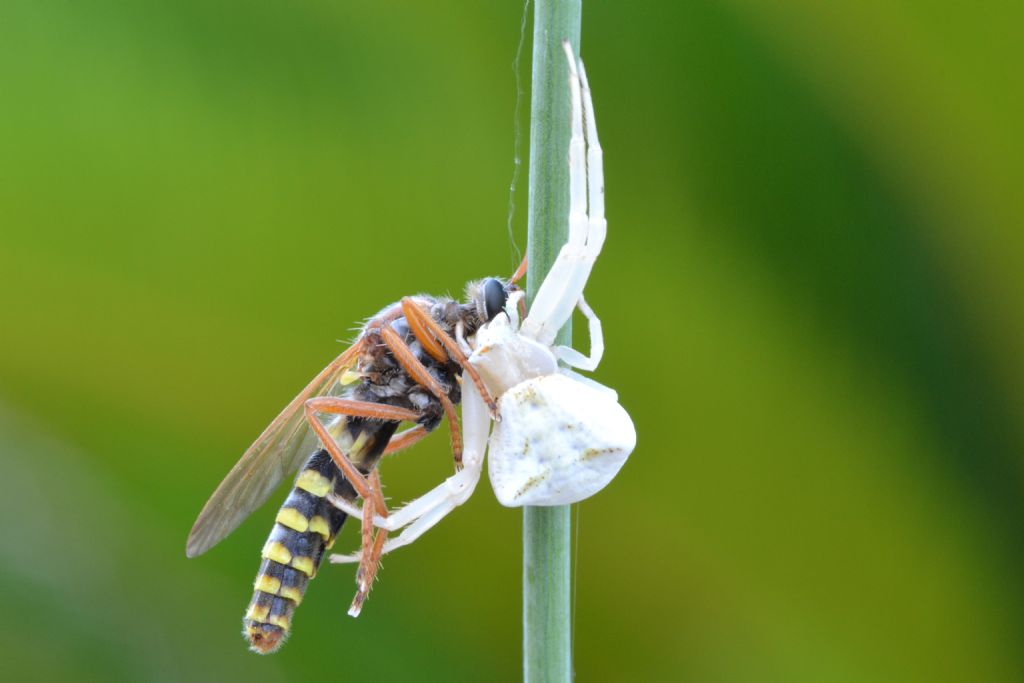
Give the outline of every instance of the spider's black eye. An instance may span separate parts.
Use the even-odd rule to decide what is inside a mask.
[[[504,309],[508,294],[502,282],[493,278],[489,278],[484,283],[482,287],[486,315],[489,322],[496,316]]]

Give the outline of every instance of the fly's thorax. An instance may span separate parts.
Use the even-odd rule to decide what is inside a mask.
[[[361,370],[363,382],[353,389],[352,397],[360,401],[390,405],[416,411],[420,416],[419,423],[429,431],[437,427],[444,415],[444,410],[440,400],[417,382],[397,361],[389,352],[377,357],[374,362]],[[461,388],[456,378],[457,365],[450,363],[440,363],[428,354],[411,333],[404,340],[411,352],[455,405],[461,401]]]
[[[444,330],[450,336],[454,337],[455,327],[460,321],[467,325],[472,325],[472,318],[476,317],[473,307],[461,304],[451,299],[438,299],[431,306],[429,312],[431,316]]]
[[[365,402],[380,403],[413,410],[420,414],[419,423],[429,431],[436,428],[444,414],[442,402],[417,380],[385,344],[380,331],[383,326],[387,326],[400,337],[407,350],[426,371],[453,404],[461,402],[461,387],[456,379],[461,367],[452,360],[439,361],[426,350],[407,319],[402,315],[395,315],[387,319],[375,321],[367,326],[365,333],[369,349],[361,358],[357,374],[362,382],[352,390],[352,397]],[[470,308],[449,299],[429,299],[421,296],[416,299],[424,305],[445,334],[454,334],[455,327],[460,321],[465,324],[464,317]]]
[[[532,339],[519,334],[513,329],[507,316],[499,315],[480,329],[475,336],[475,349],[469,361],[476,368],[488,389],[496,396],[502,395],[510,388],[528,379],[554,373],[557,369],[557,359],[549,348]]]

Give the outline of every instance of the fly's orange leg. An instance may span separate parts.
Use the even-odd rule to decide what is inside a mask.
[[[372,497],[364,502],[362,525],[362,555],[356,577],[358,589],[349,610],[350,616],[358,616],[372,586],[378,570],[383,547],[388,535],[386,530],[374,528],[373,515],[388,516],[387,506],[383,498],[381,484],[378,472],[375,469],[369,478],[369,484],[372,491]]]
[[[410,447],[421,440],[430,433],[421,425],[417,426],[403,431],[394,435],[383,452],[385,456],[393,454]]]
[[[458,418],[455,412],[454,405],[442,388],[425,367],[415,356],[400,336],[389,326],[383,326],[380,331],[381,337],[387,347],[392,353],[395,359],[417,384],[423,387],[441,402],[450,426],[453,455],[457,468],[461,468],[462,456],[462,442]]]
[[[370,568],[369,564],[372,557],[372,549],[375,535],[379,536],[382,530],[374,529],[373,518],[375,514],[387,515],[386,506],[383,499],[380,480],[378,472],[374,470],[368,478],[371,494],[370,498],[364,500],[362,512],[362,544],[362,558],[356,574],[356,579],[360,594],[368,591],[367,585],[364,579]]]
[[[448,357],[443,346],[439,343],[438,328],[435,323],[433,327],[429,326],[428,321],[433,322],[433,318],[422,310],[410,297],[405,297],[399,302],[404,315],[412,333],[430,356],[440,363],[448,363]]]
[[[440,362],[445,362],[449,357],[461,367],[470,377],[490,411],[492,418],[497,419],[498,412],[496,402],[484,385],[480,376],[477,371],[469,362],[467,357],[458,344],[430,315],[417,305],[413,299],[407,297],[402,299],[401,304],[404,315],[417,339],[432,356]],[[436,345],[439,341],[448,355],[437,358],[428,348],[427,340]]]
[[[427,436],[429,432],[421,425],[403,431],[393,436],[382,454],[384,456],[391,455],[410,447]],[[330,492],[327,497],[330,502],[341,510],[355,517],[358,506]],[[362,518],[362,510],[357,515]]]
[[[382,404],[330,397],[311,398],[305,402],[305,417],[323,445],[328,451],[336,465],[353,487],[358,495],[365,500],[369,500],[371,493],[364,477],[341,451],[334,439],[317,417],[318,413],[338,414],[356,417],[385,420],[416,422],[421,416],[414,411]]]
[[[511,283],[515,283],[519,281],[526,274],[528,266],[528,257],[524,255],[524,257],[520,264],[516,270],[511,277],[510,280]]]
[[[373,523],[374,515],[387,516],[388,512],[383,496],[379,473],[375,470],[365,478],[341,451],[337,444],[317,417],[318,413],[338,414],[373,419],[416,422],[421,416],[414,411],[388,405],[331,397],[317,397],[305,402],[306,418],[340,470],[364,502],[361,523],[361,548],[362,558],[356,576],[358,590],[348,613],[354,616],[358,615],[371,587],[379,566],[379,559],[388,533],[384,530],[375,528]],[[412,445],[426,434],[426,430],[419,426],[406,431],[389,441],[388,448],[393,452]]]

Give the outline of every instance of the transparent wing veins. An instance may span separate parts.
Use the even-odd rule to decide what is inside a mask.
[[[232,532],[256,509],[261,506],[282,481],[299,467],[312,452],[317,439],[306,424],[303,406],[308,399],[327,394],[334,390],[341,375],[355,365],[364,346],[364,339],[360,339],[323,369],[278,415],[242,456],[211,496],[200,513],[189,535],[186,547],[186,556],[194,557],[204,553]]]

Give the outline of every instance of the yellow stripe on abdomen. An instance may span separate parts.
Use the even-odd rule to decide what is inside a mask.
[[[346,516],[327,501],[325,496],[344,480],[325,451],[318,451],[306,464],[296,480],[296,484],[276,516],[274,527],[261,553],[263,560],[254,583],[254,594],[243,620],[244,632],[252,650],[261,653],[270,653],[279,648],[290,631],[292,614],[302,599],[309,580],[314,576],[328,545],[336,537]]]
[[[289,633],[294,609],[301,601],[309,581],[316,573],[325,552],[334,543],[346,516],[325,498],[331,492],[350,500],[355,500],[355,492],[337,468],[327,451],[321,449],[311,456],[298,475],[294,487],[277,514],[274,526],[262,552],[263,559],[254,584],[254,594],[243,621],[244,633],[253,651],[265,654],[277,651]],[[362,472],[368,472],[375,464],[398,426],[397,422],[360,420],[354,424],[347,421],[336,425],[336,440]]]

